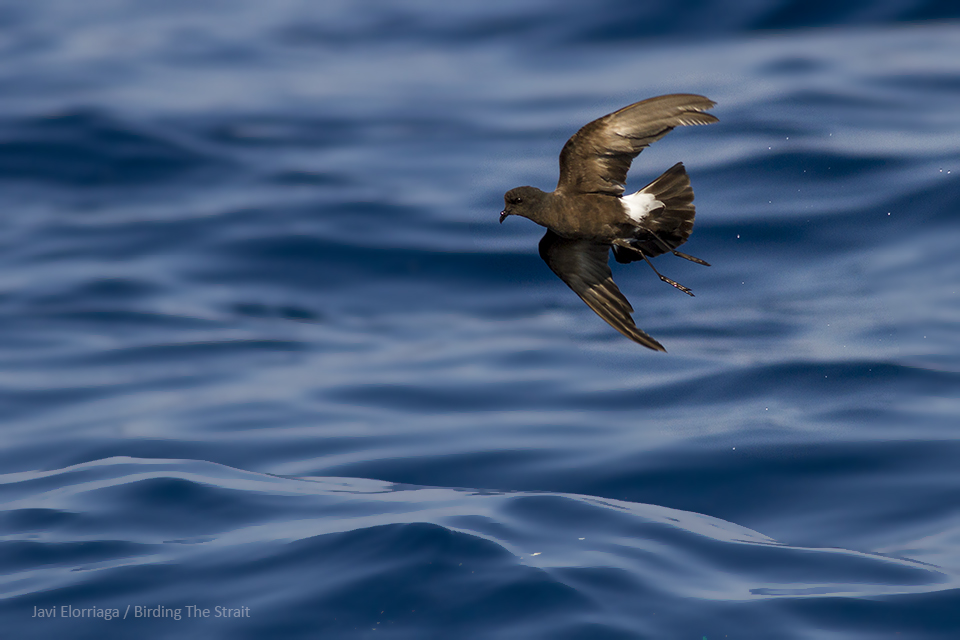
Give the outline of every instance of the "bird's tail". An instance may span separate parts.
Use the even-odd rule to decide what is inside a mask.
[[[625,263],[643,259],[643,256],[652,257],[674,250],[685,242],[692,233],[695,218],[694,195],[688,176],[682,163],[677,163],[652,182],[638,192],[652,195],[658,201],[663,204],[662,208],[652,211],[643,220],[634,238],[628,240],[629,244],[637,250],[615,244],[614,253],[618,262]]]

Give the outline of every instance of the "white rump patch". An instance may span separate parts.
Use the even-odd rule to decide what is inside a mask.
[[[657,200],[653,194],[638,191],[637,193],[622,196],[621,199],[626,215],[638,224],[647,218],[651,212],[663,209],[666,206],[661,201]]]

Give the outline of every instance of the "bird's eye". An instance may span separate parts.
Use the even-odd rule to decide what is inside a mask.
[[[516,197],[514,200],[514,204],[521,204],[523,201],[521,197]]]

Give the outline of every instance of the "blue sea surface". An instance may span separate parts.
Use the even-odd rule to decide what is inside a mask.
[[[956,640],[960,633],[960,11],[954,2],[567,2],[490,0],[484,3],[213,0],[206,2],[18,1],[0,7],[0,624],[2,638],[457,639]],[[518,217],[497,224],[504,191],[524,183],[552,190],[561,146],[581,125],[631,102],[676,91],[715,99],[718,125],[679,128],[636,158],[627,189],[639,189],[676,162],[684,161],[696,193],[697,227],[683,250],[711,262],[709,269],[668,255],[654,261],[659,271],[693,289],[693,299],[663,284],[645,264],[613,265],[615,279],[636,308],[636,324],[666,345],[667,355],[643,349],[607,326],[549,271],[536,252],[542,228]]]

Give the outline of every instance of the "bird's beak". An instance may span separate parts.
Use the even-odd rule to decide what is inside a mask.
[[[500,212],[499,222],[502,224],[506,218],[507,216],[511,214],[507,213],[505,210]]]

